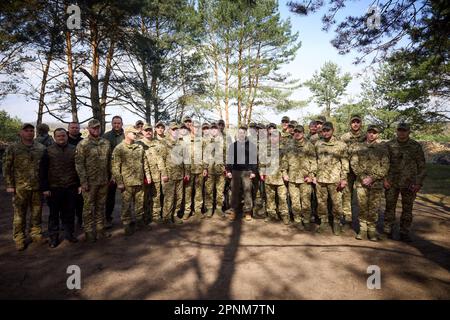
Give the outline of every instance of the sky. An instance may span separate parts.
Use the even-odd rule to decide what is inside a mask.
[[[360,86],[363,76],[359,73],[364,72],[364,65],[354,66],[353,62],[356,56],[353,52],[346,55],[339,55],[336,49],[331,45],[330,41],[334,36],[333,30],[326,32],[321,30],[322,26],[321,20],[324,10],[306,17],[296,15],[290,12],[286,4],[288,0],[279,0],[279,9],[283,19],[290,18],[293,32],[299,32],[299,39],[303,44],[298,51],[295,59],[281,70],[285,72],[289,72],[293,78],[305,81],[311,78],[315,71],[318,71],[325,62],[332,61],[338,64],[343,72],[348,72],[354,77],[347,89],[347,95],[344,100],[357,97],[360,92]],[[0,110],[6,110],[11,116],[16,116],[23,121],[32,122],[36,121],[37,102],[29,99],[22,95],[10,95],[0,102]],[[283,115],[288,115],[292,119],[301,120],[311,114],[318,114],[321,109],[314,103],[310,103],[307,107],[289,111],[284,114],[276,114],[270,111],[264,111],[264,117],[272,122],[279,123]],[[366,0],[360,1],[349,1],[348,6],[339,13],[336,20],[349,15],[360,15],[368,11],[371,1]],[[125,124],[132,124],[140,118],[128,111],[118,108],[110,108],[106,111],[111,115],[107,119],[111,118],[113,114],[120,114],[123,118]],[[307,88],[300,88],[291,97],[295,99],[306,100],[311,94]],[[89,110],[83,108],[80,112],[80,118],[84,119],[90,116]],[[56,120],[50,116],[44,115],[44,122],[55,122]],[[231,114],[232,120],[237,118]]]

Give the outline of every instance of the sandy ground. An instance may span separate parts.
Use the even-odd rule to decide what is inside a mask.
[[[12,219],[10,196],[1,189],[0,194],[1,213],[0,218],[0,299],[17,299],[62,299],[450,299],[450,204],[447,197],[434,199],[419,194],[414,213],[413,243],[408,244],[392,240],[380,242],[358,241],[349,233],[340,237],[334,236],[330,233],[323,235],[301,232],[292,227],[276,223],[267,224],[262,220],[228,222],[217,217],[199,221],[189,220],[183,225],[172,228],[154,224],[152,231],[141,231],[128,238],[124,237],[118,218],[120,203],[116,208],[115,214],[116,222],[112,238],[92,244],[81,242],[77,244],[64,243],[54,250],[45,245],[32,244],[23,252],[17,252],[11,239]],[[69,290],[65,284],[68,276],[66,272],[68,265],[78,265],[81,269],[81,290]],[[381,270],[381,289],[368,290],[366,282],[369,275],[366,268],[370,265],[378,265]],[[48,211],[44,208],[44,231],[47,223]]]

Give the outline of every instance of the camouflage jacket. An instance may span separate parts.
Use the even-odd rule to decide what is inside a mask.
[[[55,143],[53,138],[48,134],[44,134],[42,135],[38,135],[35,140],[37,142],[45,146],[46,147],[50,146]]]
[[[147,178],[154,182],[161,182],[161,176],[167,176],[167,173],[165,169],[165,165],[162,156],[163,149],[163,145],[158,140],[154,139],[149,142],[147,140],[145,145],[149,146],[145,152],[144,165],[145,174]]]
[[[346,180],[349,169],[349,164],[347,146],[344,142],[340,141],[334,136],[327,142],[322,139],[317,142],[315,146],[318,166],[317,171],[317,181],[321,183],[337,183],[341,180]]]
[[[86,184],[91,185],[102,185],[108,183],[110,176],[111,153],[111,149],[109,141],[102,138],[96,139],[89,136],[88,138],[82,140],[76,147],[75,162],[78,175],[80,179],[80,184],[82,185]]]
[[[318,133],[314,133],[316,134],[310,135],[309,140],[314,146],[317,142],[318,141],[320,140],[320,137]]]
[[[120,144],[124,139],[124,133],[123,129],[119,132],[114,131],[116,130],[111,130],[107,132],[103,135],[103,138],[109,141],[111,148],[111,150],[115,150],[113,149]]]
[[[40,165],[45,149],[43,145],[35,141],[30,147],[20,142],[11,145],[6,149],[3,160],[3,172],[5,183],[7,188],[12,188],[37,191],[40,189],[39,180],[39,171]]]
[[[267,146],[267,152],[261,152],[260,155],[258,167],[259,169],[259,174],[265,176],[265,183],[271,185],[283,185],[284,183],[283,177],[287,171],[286,164],[283,160],[284,154],[285,149],[278,144],[274,145],[269,143]]]
[[[164,176],[163,172],[165,172],[169,179],[175,180],[179,180],[183,179],[185,175],[190,175],[190,165],[186,163],[188,163],[187,157],[189,156],[186,152],[185,146],[178,140],[173,140],[170,136],[165,139],[165,143],[161,151],[161,153],[164,165],[164,169],[162,171],[162,175]]]
[[[128,144],[123,141],[115,148],[112,154],[112,176],[118,185],[131,186],[139,186],[144,184],[144,150],[142,146],[136,143]]]
[[[423,149],[419,143],[409,138],[406,142],[400,142],[395,138],[386,143],[389,152],[390,164],[387,180],[395,187],[400,188],[406,188],[413,184],[417,184],[422,185],[426,175],[425,160]]]
[[[299,141],[293,140],[287,147],[285,156],[283,157],[284,167],[285,165],[287,170],[287,174],[289,177],[289,181],[295,183],[304,183],[304,177],[315,177],[317,172],[317,161],[316,156],[315,149],[312,143],[305,139],[303,141]]]
[[[283,148],[292,140],[292,136],[289,132],[285,131],[281,131],[280,143],[281,147],[282,148]]]
[[[190,174],[201,174],[205,168],[203,157],[203,148],[206,141],[200,136],[192,136],[187,140],[182,140],[180,141],[185,149],[184,154],[185,152],[185,164],[190,167]]]
[[[388,151],[386,145],[377,140],[372,143],[362,142],[353,144],[350,149],[350,163],[354,173],[356,174],[357,178],[356,182],[357,186],[361,186],[361,181],[368,176],[375,180],[372,184],[372,188],[382,188],[384,179],[387,175],[389,168],[389,162]]]
[[[208,170],[208,174],[217,175],[224,174],[225,170],[226,154],[226,145],[223,137],[220,133],[216,138],[212,137],[207,140],[204,147],[203,157],[204,167]]]
[[[352,144],[365,141],[365,134],[361,131],[363,130],[359,130],[356,134],[351,131],[344,133],[339,139],[347,144],[347,146],[351,146]]]

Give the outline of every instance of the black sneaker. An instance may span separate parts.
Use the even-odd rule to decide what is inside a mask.
[[[71,235],[72,236],[67,236],[65,239],[71,243],[77,243],[78,241],[78,240],[75,236]]]

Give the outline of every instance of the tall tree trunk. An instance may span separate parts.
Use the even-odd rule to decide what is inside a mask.
[[[229,44],[229,40],[227,40],[226,48],[225,52],[226,58],[225,64],[226,62],[225,71],[225,86],[224,90],[225,100],[225,112],[226,120],[225,118],[226,123],[226,127],[229,128],[229,74],[230,70],[229,59],[230,51]],[[240,125],[240,122],[237,124]]]
[[[102,123],[106,126],[105,120],[106,116],[106,111],[107,95],[111,73],[112,67],[112,60],[114,55],[115,43],[114,39],[110,39],[110,44],[107,55],[106,60],[105,74],[103,82],[102,91],[100,101],[100,110],[102,118]],[[104,127],[102,127],[102,130],[104,130]]]
[[[73,65],[73,58],[72,49],[71,36],[70,31],[66,31],[65,33],[66,41],[66,53],[68,72],[68,80],[70,92],[71,109],[72,119],[73,122],[79,122],[77,108],[76,91],[74,78]]]
[[[243,55],[243,37],[242,32],[241,32],[239,40],[238,53],[238,64],[237,77],[238,79],[237,96],[238,120],[239,125],[242,121],[242,81],[243,73],[242,75],[243,61],[242,63]],[[244,122],[247,113],[246,109],[244,116]]]
[[[214,59],[215,59],[214,64],[214,71],[215,87],[216,110],[217,109],[219,115],[219,119],[221,119],[223,118],[221,105],[219,93],[219,74],[218,59],[217,54]]]
[[[151,114],[152,116],[152,108],[151,97],[148,86],[147,65],[146,61],[144,56],[140,56],[140,61],[142,69],[143,84],[142,93],[144,99],[145,107],[145,118],[147,123],[150,124],[152,123]],[[143,36],[147,35],[147,30],[143,16],[141,16],[141,31]]]
[[[90,24],[90,36],[92,60],[92,65],[90,73],[83,68],[79,69],[90,79],[90,92],[91,106],[93,118],[99,120],[101,124],[101,128],[103,133],[105,130],[105,118],[102,119],[102,114],[100,104],[99,82],[98,80],[99,68],[98,33],[98,29],[95,21],[91,19]]]
[[[43,71],[40,90],[39,97],[38,113],[37,124],[38,125],[42,123],[44,106],[45,104],[46,87],[48,76],[49,70],[51,62],[53,59],[54,43],[54,39],[52,36],[51,44],[49,50],[46,55],[46,61],[44,66]]]

